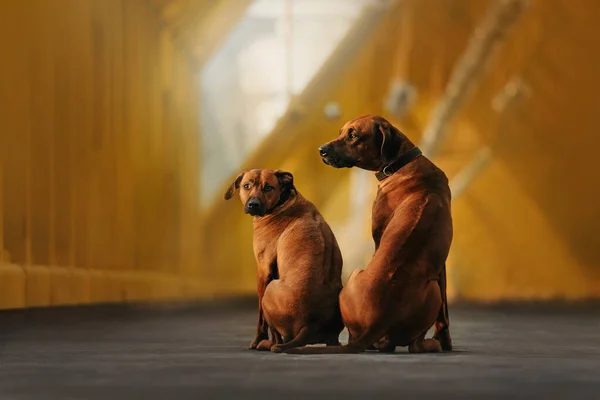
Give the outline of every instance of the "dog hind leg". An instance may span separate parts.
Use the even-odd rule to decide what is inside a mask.
[[[341,346],[341,344],[339,340],[339,335],[331,335],[325,342],[326,346]]]
[[[281,335],[276,329],[272,328],[270,329],[271,331],[272,340],[276,346],[278,344],[283,344],[283,339]]]
[[[452,351],[452,342],[449,329],[449,320],[447,298],[447,290],[446,267],[445,263],[440,275],[438,283],[441,291],[442,303],[435,324],[435,333],[433,337],[436,340],[440,342],[443,351]]]
[[[283,340],[281,336],[277,331],[277,330],[272,327],[270,327],[271,336],[271,340],[265,339],[260,341],[257,346],[255,350],[262,351],[270,351],[272,347],[272,346],[280,344],[284,343],[283,342]]]
[[[298,333],[293,339],[284,344],[275,345],[271,347],[271,351],[276,353],[280,353],[288,349],[305,346],[309,337],[311,332],[310,332],[309,328],[305,326]]]
[[[338,310],[337,312],[331,319],[322,329],[320,334],[321,338],[320,342],[324,343],[328,346],[341,346],[339,339],[340,334],[344,328],[344,323]]]

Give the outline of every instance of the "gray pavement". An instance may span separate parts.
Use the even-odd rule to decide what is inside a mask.
[[[233,399],[412,399],[481,398],[600,399],[600,308],[596,306],[581,307],[515,306],[484,308],[461,306],[451,307],[451,328],[456,350],[450,353],[431,355],[411,355],[403,348],[390,355],[373,352],[358,355],[308,356],[262,353],[246,350],[255,329],[255,311],[245,303],[184,309],[166,308],[159,310],[117,307],[7,312],[0,313],[0,400],[37,399],[41,400],[200,399],[228,398]]]

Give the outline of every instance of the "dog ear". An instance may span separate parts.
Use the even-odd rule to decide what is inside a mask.
[[[227,200],[231,199],[239,189],[240,183],[246,171],[242,171],[236,178],[235,180],[228,189],[224,196],[224,199]]]
[[[279,181],[280,187],[283,189],[287,187],[293,187],[294,186],[293,177],[292,173],[284,171],[278,170],[275,173],[275,174]]]
[[[393,161],[396,157],[400,149],[401,139],[396,133],[394,128],[389,123],[385,122],[386,123],[377,123],[376,127],[380,132],[382,136],[381,153],[381,157],[383,162],[387,164]]]

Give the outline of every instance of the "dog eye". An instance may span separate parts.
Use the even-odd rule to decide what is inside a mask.
[[[251,184],[247,183],[243,185],[243,188],[247,190],[250,189],[250,185]]]
[[[273,190],[274,188],[272,186],[266,185],[263,190],[265,192],[269,192]]]

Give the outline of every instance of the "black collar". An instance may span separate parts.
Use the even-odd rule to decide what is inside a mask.
[[[393,162],[384,167],[382,170],[376,173],[376,178],[380,181],[390,176],[406,165],[412,161],[418,156],[422,154],[422,151],[418,147],[414,147],[414,148],[405,153]]]
[[[293,186],[285,188],[282,192],[281,192],[279,200],[277,204],[266,212],[265,215],[270,214],[277,208],[287,202],[291,196],[292,192],[292,190],[296,190],[294,186]]]

